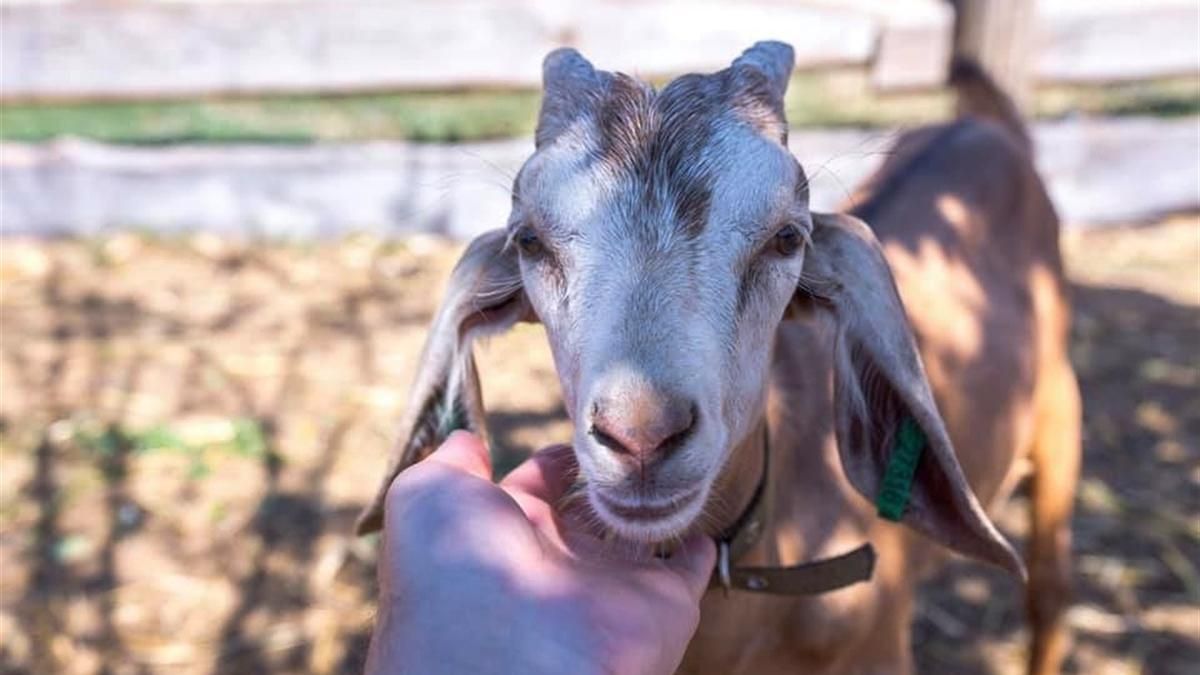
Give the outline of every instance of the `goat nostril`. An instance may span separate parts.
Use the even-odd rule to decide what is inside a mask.
[[[635,454],[632,451],[615,438],[602,430],[593,424],[589,430],[589,434],[601,445],[609,449],[618,454],[629,455]]]
[[[679,430],[663,439],[659,444],[657,450],[661,452],[669,452],[681,446],[692,434],[696,426],[697,410],[695,404],[691,404],[681,418],[677,426]]]
[[[617,454],[644,457],[655,455],[665,456],[682,446],[694,432],[697,425],[697,409],[694,403],[682,402],[673,409],[661,410],[654,417],[637,419],[638,415],[615,417],[603,406],[598,408],[588,432],[596,442]]]

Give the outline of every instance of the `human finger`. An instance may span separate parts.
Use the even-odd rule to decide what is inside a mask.
[[[574,483],[578,470],[571,447],[566,445],[557,445],[548,447],[536,453],[511,472],[502,480],[500,486],[511,492],[528,494],[552,506],[562,498]]]
[[[699,535],[694,535],[689,538],[668,558],[663,561],[669,569],[683,580],[693,600],[698,602],[708,586],[713,572],[716,558],[716,546],[710,537]]]
[[[478,436],[468,431],[456,430],[449,435],[437,449],[423,461],[448,467],[490,481],[492,476],[492,468],[490,455],[486,447]]]

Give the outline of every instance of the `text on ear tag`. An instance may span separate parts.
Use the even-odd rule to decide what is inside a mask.
[[[910,500],[915,471],[925,444],[924,434],[913,418],[905,417],[896,433],[892,450],[889,457],[882,483],[876,502],[879,516],[895,522],[900,521]]]

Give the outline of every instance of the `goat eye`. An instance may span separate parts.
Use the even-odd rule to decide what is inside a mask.
[[[523,227],[515,233],[514,240],[521,252],[528,256],[538,256],[544,253],[545,249],[536,233],[530,227]]]
[[[775,236],[773,244],[775,251],[782,256],[790,256],[796,253],[803,243],[803,238],[798,228],[793,225],[787,225],[779,230]]]

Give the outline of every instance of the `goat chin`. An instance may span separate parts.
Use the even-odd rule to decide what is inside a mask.
[[[668,547],[672,548],[694,529],[703,509],[704,500],[703,495],[692,499],[670,515],[660,518],[635,522],[621,517],[612,512],[594,492],[589,492],[588,503],[599,525],[615,539],[634,546]]]

